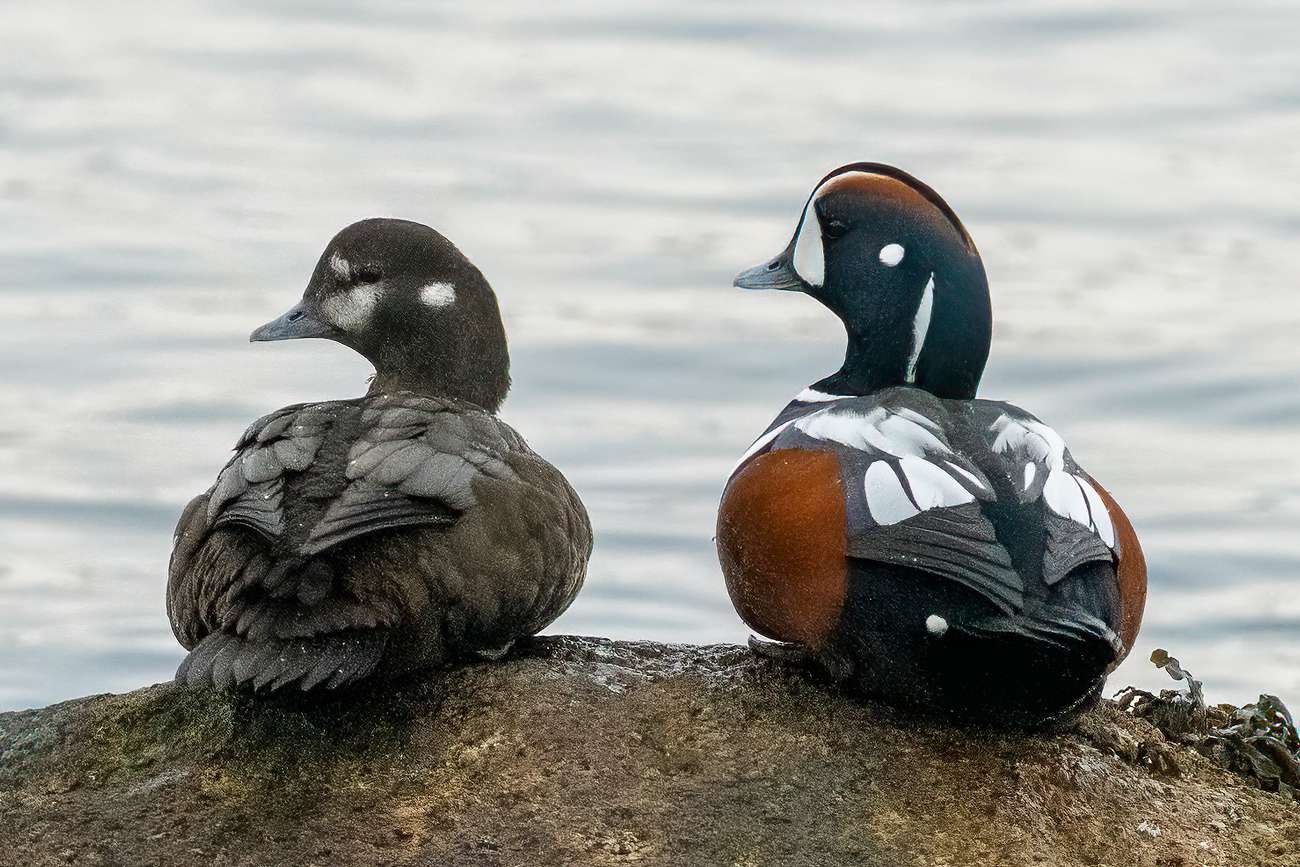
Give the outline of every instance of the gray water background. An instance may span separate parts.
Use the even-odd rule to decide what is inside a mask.
[[[247,422],[285,403],[360,394],[369,369],[335,344],[247,345],[247,332],[294,302],[327,238],[361,216],[400,215],[439,227],[482,267],[500,295],[512,343],[516,387],[503,415],[570,476],[587,501],[599,536],[586,590],[553,630],[678,641],[741,641],[747,633],[727,602],[711,544],[717,496],[733,461],[795,391],[837,367],[843,343],[837,322],[806,297],[731,291],[731,275],[783,247],[811,184],[832,166],[859,158],[895,162],[936,186],[962,216],[981,248],[994,292],[996,335],[983,394],[1015,401],[1051,422],[1135,519],[1151,565],[1151,600],[1141,641],[1115,683],[1169,684],[1145,659],[1157,645],[1178,655],[1217,700],[1247,701],[1266,689],[1300,704],[1300,374],[1297,234],[1300,230],[1300,6],[1293,3],[597,3],[353,4],[279,1],[251,3],[14,3],[0,9],[0,709],[165,680],[181,657],[163,614],[163,589],[173,521],[185,500],[208,485]]]

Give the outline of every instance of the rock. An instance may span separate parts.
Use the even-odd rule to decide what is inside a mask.
[[[1300,864],[1300,803],[1258,790],[1109,703],[1063,734],[1029,736],[962,730],[845,697],[805,673],[756,659],[741,647],[672,645],[558,637],[530,641],[505,660],[436,673],[419,682],[313,705],[158,685],[120,696],[98,696],[0,717],[0,864],[148,864],[727,865],[1205,865]],[[1169,765],[1143,760],[1154,753],[1174,757]]]

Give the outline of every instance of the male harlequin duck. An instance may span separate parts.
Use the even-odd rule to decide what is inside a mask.
[[[364,398],[287,406],[253,423],[211,489],[192,500],[180,517],[169,570],[168,609],[175,636],[190,652],[176,674],[181,682],[268,691],[336,689],[368,678],[381,679],[475,655],[495,659],[518,637],[535,633],[565,610],[583,581],[593,539],[585,507],[563,476],[495,415],[510,386],[507,345],[495,295],[478,269],[448,240],[426,225],[395,219],[369,219],[338,232],[320,258],[301,301],[284,315],[252,332],[252,342],[322,337],[352,348],[375,365],[374,381]]]
[[[737,276],[739,288],[798,290],[824,304],[844,322],[849,341],[843,367],[797,395],[744,454],[725,487],[718,518],[717,548],[731,598],[747,625],[778,643],[751,642],[756,650],[780,657],[812,658],[871,695],[972,721],[1032,727],[1068,717],[1097,700],[1108,672],[1124,658],[1138,633],[1147,589],[1144,557],[1130,522],[1106,490],[1078,465],[1055,430],[1016,406],[975,397],[991,343],[991,307],[984,269],[971,238],[951,208],[932,189],[901,170],[882,164],[856,163],[832,171],[812,191],[789,246],[775,258]]]

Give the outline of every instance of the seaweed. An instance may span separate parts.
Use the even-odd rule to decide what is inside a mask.
[[[1291,712],[1277,696],[1262,693],[1256,702],[1239,707],[1229,704],[1208,705],[1205,701],[1201,682],[1163,649],[1156,649],[1150,659],[1174,679],[1188,684],[1186,690],[1165,689],[1157,695],[1134,687],[1125,688],[1116,696],[1120,709],[1152,723],[1170,740],[1190,746],[1222,768],[1249,779],[1264,790],[1283,793],[1300,802],[1300,737]]]

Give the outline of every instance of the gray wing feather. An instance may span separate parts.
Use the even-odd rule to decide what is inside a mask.
[[[209,530],[230,524],[245,526],[271,541],[284,532],[283,495],[283,478],[285,471],[301,471],[311,463],[323,442],[328,416],[324,405],[295,405],[272,413],[250,426],[236,443],[236,454],[221,472],[208,496],[207,519]]]
[[[362,413],[363,430],[349,452],[346,474],[349,482],[311,531],[300,551],[311,555],[368,533],[400,526],[449,524],[476,504],[475,483],[480,478],[515,478],[504,457],[515,450],[528,449],[518,435],[487,413],[459,403],[409,395],[372,399]]]

